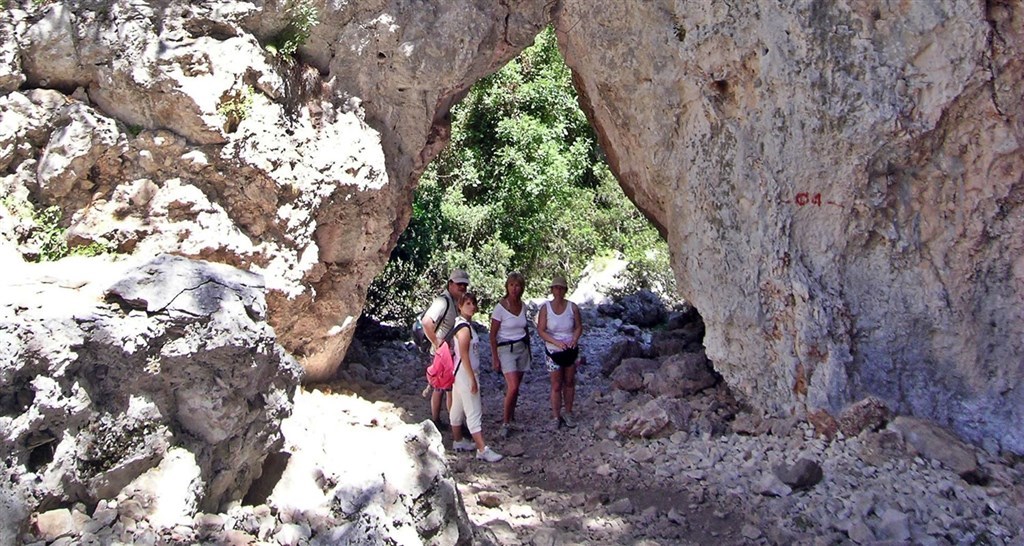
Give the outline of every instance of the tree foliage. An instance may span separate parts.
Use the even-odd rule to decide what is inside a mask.
[[[421,177],[415,196],[411,221],[391,255],[389,263],[367,292],[367,312],[379,319],[408,319],[423,308],[431,296],[444,286],[448,270],[458,267],[468,270],[481,300],[481,309],[488,309],[504,294],[503,281],[508,272],[520,271],[528,278],[527,295],[546,294],[546,283],[553,274],[564,274],[573,280],[596,255],[618,251],[634,261],[638,284],[662,285],[663,281],[649,281],[650,275],[671,279],[665,243],[624,194],[608,168],[590,124],[579,107],[568,67],[563,63],[552,29],[541,32],[533,45],[499,71],[475,84],[464,101],[453,109],[452,140]]]

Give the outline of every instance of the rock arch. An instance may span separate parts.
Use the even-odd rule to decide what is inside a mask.
[[[103,5],[21,3],[0,14],[0,163],[6,194],[62,206],[73,240],[111,240],[124,252],[170,251],[244,266],[267,276],[271,319],[283,344],[304,361],[310,379],[331,375],[345,351],[367,287],[407,222],[415,178],[446,141],[446,114],[473,82],[507,62],[552,21],[586,109],[627,195],[667,234],[680,291],[700,308],[707,323],[707,351],[729,383],[766,412],[834,411],[865,394],[876,394],[902,412],[931,417],[990,447],[1024,453],[1021,355],[1024,344],[1024,200],[1022,7],[1012,2],[959,0],[879,6],[866,2],[761,1],[741,6],[663,0],[635,3],[528,0],[514,3],[367,1],[325,4],[298,63],[270,55],[264,46],[288,24],[284,1],[219,6],[174,2],[110,2]],[[18,240],[17,230],[4,227],[4,240]],[[233,123],[228,111],[245,112]]]

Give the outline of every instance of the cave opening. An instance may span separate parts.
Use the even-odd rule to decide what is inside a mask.
[[[444,285],[451,268],[465,269],[480,300],[480,310],[490,309],[503,296],[505,276],[515,270],[528,279],[524,298],[545,298],[552,275],[562,275],[569,279],[571,295],[578,282],[601,282],[615,298],[643,290],[654,293],[669,306],[683,303],[678,297],[667,245],[662,235],[626,196],[608,162],[595,131],[579,104],[571,73],[560,53],[553,28],[548,27],[537,36],[533,45],[496,72],[478,81],[451,111],[451,140],[419,178],[410,221],[392,252],[388,263],[368,289],[364,314],[384,322],[409,323]],[[601,270],[616,270],[616,279],[598,279]]]
[[[626,194],[609,164],[595,129],[581,107],[573,77],[559,49],[554,30],[548,27],[517,57],[496,72],[478,81],[451,111],[451,140],[422,174],[416,191],[410,223],[399,239],[386,266],[369,287],[363,316],[341,372],[342,379],[373,379],[372,354],[381,343],[409,338],[408,327],[446,287],[450,270],[466,269],[479,302],[475,322],[487,326],[498,301],[505,295],[506,274],[513,271],[524,274],[528,318],[535,327],[541,303],[550,297],[550,282],[556,275],[568,278],[568,298],[582,307],[584,328],[594,330],[580,338],[594,345],[581,351],[604,379],[593,378],[633,397],[650,389],[653,396],[685,397],[706,390],[729,390],[704,351],[704,321],[696,308],[678,295],[666,239]],[[534,346],[533,365],[538,389],[548,380],[543,349]],[[652,383],[643,377],[656,375],[666,361],[664,376],[682,374],[691,379],[682,388],[668,380]],[[688,426],[681,417],[675,425],[692,433]],[[487,359],[486,338],[480,347]],[[500,376],[494,378],[495,388],[501,388]],[[406,408],[418,414],[423,408]]]

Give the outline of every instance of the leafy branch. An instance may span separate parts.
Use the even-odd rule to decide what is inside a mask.
[[[310,39],[312,29],[319,23],[319,14],[312,0],[293,0],[286,11],[288,22],[283,31],[269,42],[267,49],[273,54],[284,57],[294,56],[298,49]]]

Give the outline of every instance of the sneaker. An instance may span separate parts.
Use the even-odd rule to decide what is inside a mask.
[[[551,429],[556,432],[561,429],[564,425],[564,421],[562,417],[559,417],[552,420]]]
[[[566,413],[561,416],[562,421],[567,428],[576,428],[577,424],[572,414],[570,413]]]
[[[483,450],[477,452],[476,458],[488,462],[497,462],[503,459],[502,455],[494,451],[489,447],[485,446]]]
[[[451,448],[455,451],[472,451],[476,449],[475,443],[472,440],[465,439],[457,441],[454,441]]]
[[[501,426],[499,432],[499,436],[504,439],[508,439],[511,435],[512,430],[510,424],[506,423]]]

